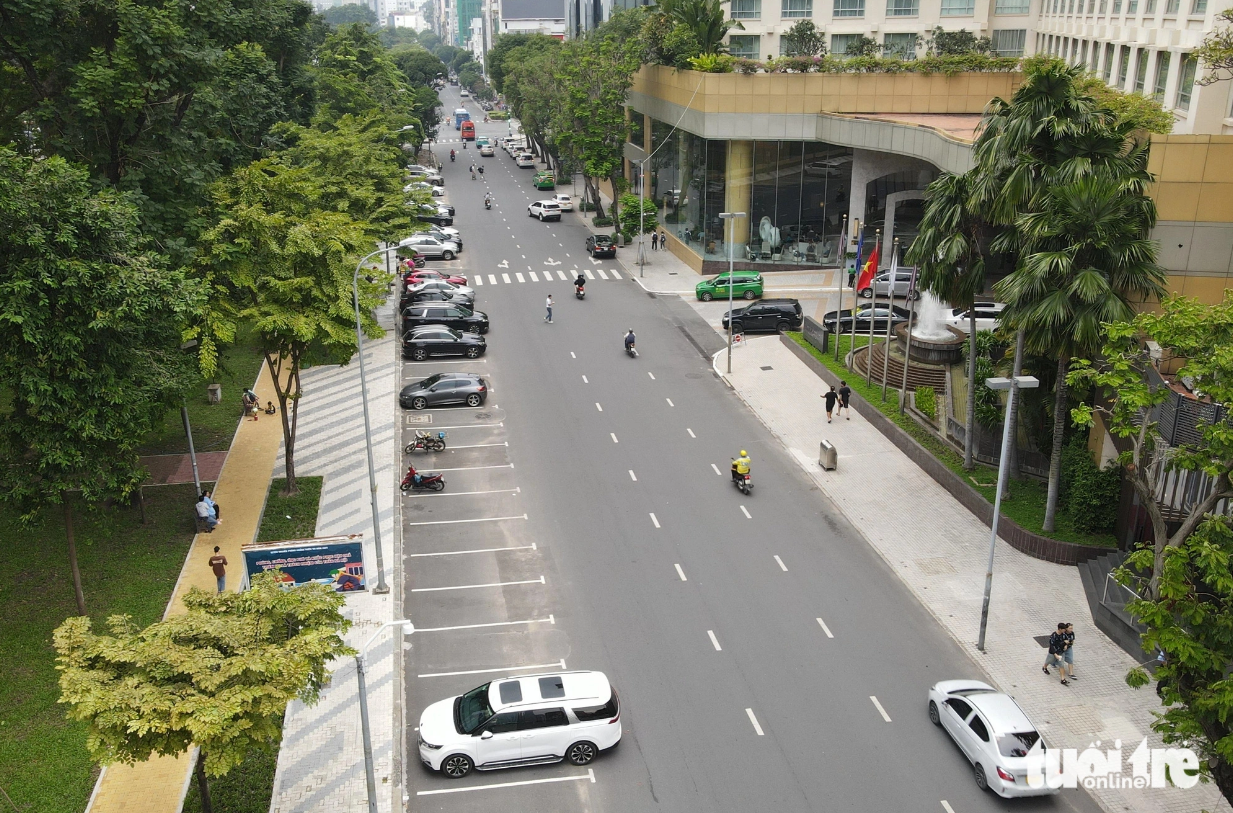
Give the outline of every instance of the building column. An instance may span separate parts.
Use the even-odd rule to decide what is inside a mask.
[[[886,173],[886,169],[880,166],[879,157],[885,157],[868,150],[854,149],[852,166],[848,226],[850,244],[845,251],[855,251],[858,238],[858,234],[852,225],[858,220],[864,224],[869,182]],[[865,252],[872,251],[872,244]]]
[[[744,249],[753,225],[749,222],[753,215],[751,210],[752,198],[753,142],[744,140],[727,141],[727,150],[725,172],[725,212],[744,212],[747,216],[742,220],[738,220],[725,229],[724,240],[732,239],[733,244],[733,256],[744,259]]]
[[[925,190],[906,190],[889,194],[886,200],[886,221],[883,236],[880,264],[889,267],[892,260],[892,251],[895,234],[895,219],[897,204],[905,200],[914,200],[923,199],[926,194]]]

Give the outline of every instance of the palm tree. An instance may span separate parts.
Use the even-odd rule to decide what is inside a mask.
[[[1044,529],[1051,533],[1055,528],[1063,438],[1068,413],[1066,375],[1071,358],[1097,352],[1103,340],[1103,324],[1133,318],[1131,300],[1163,295],[1165,274],[1156,261],[1156,244],[1147,237],[1155,221],[1155,205],[1147,196],[1146,147],[1132,148],[1121,164],[1094,170],[1068,183],[1048,187],[1037,199],[1035,210],[1019,216],[1015,224],[1024,252],[1015,271],[995,286],[996,292],[1007,302],[1006,317],[1022,331],[1028,351],[1057,357],[1053,434]]]
[[[974,467],[975,401],[976,332],[974,304],[985,288],[985,261],[982,248],[991,227],[972,203],[972,189],[978,180],[979,168],[963,174],[944,173],[926,189],[926,204],[918,235],[906,256],[907,262],[917,265],[920,272],[920,286],[953,306],[966,308],[971,316],[969,330],[967,403],[965,423],[964,468],[970,470]]]
[[[700,47],[700,54],[718,54],[727,51],[722,40],[732,28],[745,30],[740,22],[726,18],[722,6],[728,0],[663,0],[658,4],[661,12],[674,22],[685,25],[694,35]]]

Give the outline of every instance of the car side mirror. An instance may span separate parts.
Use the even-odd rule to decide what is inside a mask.
[[[480,738],[486,740],[491,739],[493,736],[492,732],[486,730],[480,734]]]

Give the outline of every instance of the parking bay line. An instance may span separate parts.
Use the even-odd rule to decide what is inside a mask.
[[[673,565],[674,566],[679,576],[681,581],[687,581],[687,579],[680,564],[678,563]]]
[[[941,800],[941,804],[943,808],[946,813],[955,813],[953,809],[946,800]]]
[[[525,521],[528,517],[526,514],[515,516],[492,517],[486,518],[471,518],[455,520],[437,521],[413,522],[404,524],[410,526],[420,526],[469,523],[495,521],[514,520],[520,519]]]
[[[447,551],[426,553],[406,554],[407,558],[435,557],[495,552],[522,550],[537,550],[537,542],[530,545],[491,548],[485,549],[475,549],[456,551]]]
[[[478,674],[521,671],[537,669],[558,668],[564,672],[566,668],[564,659],[554,663],[530,665],[526,666],[509,667],[448,672],[418,674],[419,678],[460,676]]]
[[[513,468],[513,464],[501,464],[499,465],[465,467],[445,468],[435,469],[436,472],[451,471],[478,470],[484,469],[507,468]]]
[[[411,593],[426,592],[435,592],[496,587],[512,586],[530,584],[546,584],[545,578],[541,575],[539,579],[492,583],[426,588],[415,588],[410,590]]]
[[[871,695],[870,699],[885,722],[890,723],[891,719],[877,698]]]
[[[722,651],[722,648],[719,643],[716,636],[712,630],[708,630],[707,633],[716,651]]]
[[[415,633],[454,631],[484,628],[521,625],[527,625],[546,622],[555,625],[555,617],[551,613],[547,619],[539,618],[515,621],[494,622],[475,624],[451,626],[435,628],[416,628]]]
[[[502,442],[500,443],[474,444],[468,445],[449,446],[449,450],[476,448],[499,447],[507,447],[509,442]]]
[[[496,427],[503,426],[503,422],[497,422],[495,423],[481,423],[462,425],[433,426],[427,423],[432,429],[444,430],[445,429],[466,429],[471,428]],[[415,424],[408,424],[409,427],[419,427]]]
[[[520,493],[520,486],[510,489],[487,490],[464,492],[444,492],[421,494],[405,493],[404,497],[410,499],[434,498],[460,496],[492,494],[495,493]]]
[[[541,784],[588,780],[594,784],[596,780],[594,774],[594,769],[589,769],[587,775],[582,775],[563,777],[554,777],[539,779],[455,788],[447,788],[423,791],[417,791],[417,796],[435,795],[451,793],[457,793],[532,785]]]

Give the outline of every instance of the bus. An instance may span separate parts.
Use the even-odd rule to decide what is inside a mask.
[[[469,120],[461,122],[461,137],[463,141],[475,141],[475,124]]]
[[[454,111],[455,130],[461,129],[461,124],[465,121],[470,121],[470,113],[464,108],[459,108]]]

